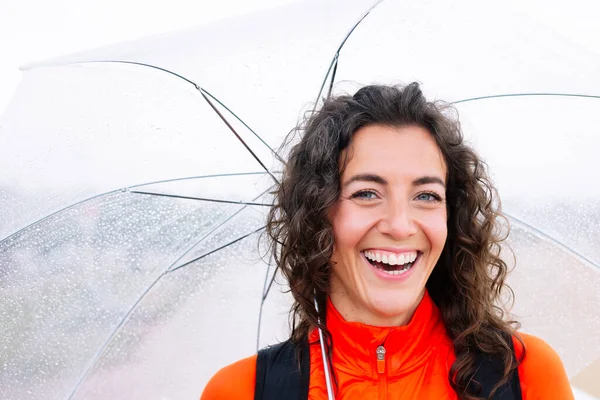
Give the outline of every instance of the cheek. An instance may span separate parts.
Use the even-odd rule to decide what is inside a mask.
[[[339,205],[332,217],[331,221],[333,229],[335,243],[336,249],[347,249],[357,246],[367,233],[373,224],[373,217],[363,210],[358,210],[350,203],[345,202]]]
[[[430,214],[423,222],[423,226],[425,233],[429,240],[434,251],[441,251],[445,244],[447,237],[447,215],[445,210],[440,210],[439,212]]]

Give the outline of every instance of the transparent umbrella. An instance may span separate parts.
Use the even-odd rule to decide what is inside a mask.
[[[585,381],[600,356],[600,344],[595,334],[600,328],[600,254],[595,244],[600,236],[600,190],[591,183],[598,168],[594,150],[598,148],[598,105],[600,57],[512,10],[468,1],[452,5],[441,2],[383,2],[373,7],[372,1],[308,1],[227,23],[78,54],[28,67],[19,91],[1,121],[0,150],[0,184],[0,284],[6,299],[0,305],[2,357],[0,383],[7,398],[195,398],[217,368],[255,351],[257,347],[286,337],[285,313],[289,300],[272,284],[273,272],[261,258],[258,244],[271,185],[279,167],[272,151],[296,122],[300,110],[329,93],[355,89],[358,84],[421,81],[427,93],[456,103],[466,134],[489,163],[513,226],[509,241],[518,259],[511,281],[517,300],[514,310],[527,331],[543,337],[559,351],[573,380],[591,393],[599,388]],[[262,307],[263,320],[258,334],[258,314]],[[253,153],[231,132],[236,131]]]
[[[4,398],[103,398],[114,389],[130,398],[149,393],[145,387],[124,390],[132,381],[122,365],[139,365],[139,356],[130,351],[174,326],[169,343],[184,343],[184,333],[196,338],[196,346],[211,347],[202,326],[209,327],[216,315],[234,311],[221,301],[227,292],[212,288],[236,277],[252,283],[254,277],[265,275],[265,267],[257,253],[257,235],[264,224],[264,207],[269,201],[265,193],[272,181],[201,96],[199,101],[188,98],[189,92],[152,74],[131,83],[140,72],[96,68],[79,72],[76,68],[63,80],[57,70],[40,95],[14,104],[3,120],[3,161],[10,172],[2,184],[2,240],[0,244],[0,265],[3,300],[0,304],[2,357],[0,381]],[[180,374],[181,354],[163,353],[160,344],[153,356],[147,347],[140,355],[154,364],[153,373],[163,376],[162,385],[171,385],[172,372]],[[195,375],[203,369],[189,369],[189,387],[163,390],[166,396],[186,397],[202,388]],[[257,323],[257,317],[237,318],[238,323]],[[147,380],[149,372],[135,368],[136,376]],[[230,346],[233,352],[244,349],[244,340]],[[103,390],[92,387],[101,377]],[[233,291],[228,304],[236,307]],[[247,302],[243,287],[236,289]],[[28,112],[18,115],[20,106]],[[171,362],[162,357],[173,354]]]

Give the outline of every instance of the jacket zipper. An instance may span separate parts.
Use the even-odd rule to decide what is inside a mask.
[[[387,381],[385,371],[386,373],[386,362],[385,358],[386,350],[384,346],[379,345],[376,350],[377,362],[376,360],[377,366],[377,371],[379,379],[379,394],[378,398],[383,400],[387,400]]]

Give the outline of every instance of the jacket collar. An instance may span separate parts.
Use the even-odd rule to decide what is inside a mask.
[[[426,292],[408,324],[404,326],[394,327],[377,327],[355,322],[347,322],[328,299],[327,306],[327,326],[332,335],[333,347],[332,361],[334,368],[356,376],[376,378],[378,374],[376,349],[382,344],[385,348],[385,373],[389,376],[395,376],[407,373],[424,363],[433,350],[446,338],[445,331],[440,313],[430,297]],[[318,331],[316,337],[318,339]]]

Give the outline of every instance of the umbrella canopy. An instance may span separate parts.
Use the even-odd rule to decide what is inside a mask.
[[[197,357],[213,345],[202,328],[214,325],[215,313],[224,316],[252,303],[254,312],[239,320],[238,328],[255,326],[246,340],[233,341],[235,329],[231,331],[230,357],[256,347],[257,313],[266,268],[257,251],[258,231],[264,224],[265,193],[273,181],[201,96],[151,70],[93,67],[54,71],[38,70],[29,73],[2,124],[2,170],[11,172],[2,176],[2,240],[0,246],[0,284],[4,300],[0,302],[2,357],[0,381],[5,399],[67,398],[104,398],[112,389],[129,398],[153,394],[147,385],[131,386],[132,393],[122,389],[135,379],[131,378],[106,386],[106,379],[131,375],[122,370],[123,361],[134,361],[117,347],[113,362],[106,358],[118,342],[130,350],[153,334],[158,336],[162,323],[176,328],[164,343],[183,344],[183,332],[191,333]],[[153,367],[153,373],[164,377],[164,394],[178,398],[200,394],[202,381],[173,366],[181,366],[192,375],[208,376],[213,364],[199,362],[192,370],[176,351],[172,362],[166,362],[163,351],[142,354]],[[223,302],[225,292],[216,288],[235,277],[250,283],[247,294],[230,282],[230,300]],[[172,380],[174,372],[189,383],[183,386]],[[231,120],[237,132],[244,136],[246,127]],[[202,265],[189,276],[190,265]],[[174,321],[191,323],[189,330]],[[101,376],[102,390],[93,387]],[[230,250],[217,251],[234,241]],[[135,368],[138,378],[143,369]]]
[[[518,257],[511,283],[516,293],[515,312],[527,331],[543,337],[559,351],[572,378],[600,357],[600,344],[594,333],[600,330],[600,252],[595,244],[600,237],[600,189],[592,184],[599,163],[593,153],[598,147],[600,76],[600,56],[562,37],[546,27],[511,10],[467,1],[452,5],[441,2],[381,2],[352,30],[373,4],[363,1],[308,1],[226,23],[69,56],[29,68],[17,94],[0,122],[0,170],[11,172],[0,176],[0,284],[8,300],[1,303],[0,345],[11,350],[0,355],[0,383],[10,398],[80,398],[197,397],[208,378],[220,367],[256,350],[259,306],[274,270],[260,258],[259,239],[272,178],[232,133],[232,127],[270,170],[279,168],[271,150],[295,124],[301,111],[315,101],[323,83],[323,93],[354,90],[358,84],[421,81],[427,94],[456,103],[465,132],[489,164],[513,226],[509,242]],[[265,301],[259,346],[284,338],[288,297],[273,289]],[[229,128],[212,106],[228,121]]]

